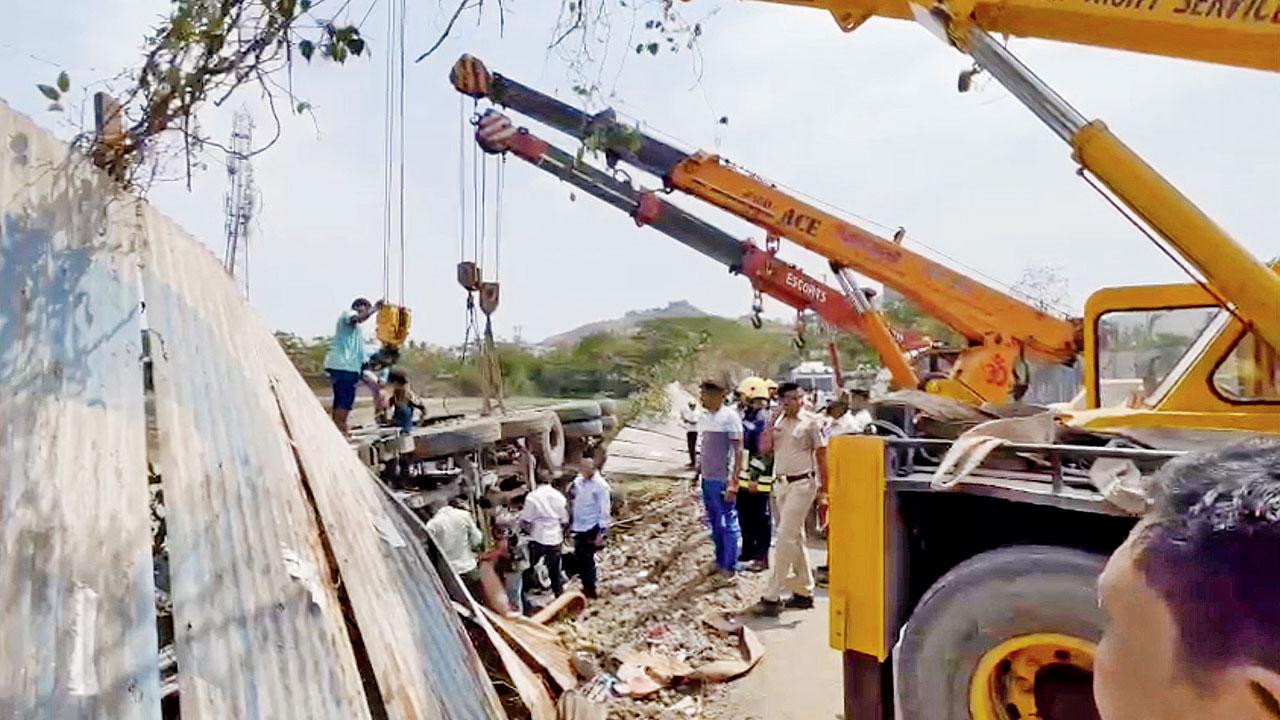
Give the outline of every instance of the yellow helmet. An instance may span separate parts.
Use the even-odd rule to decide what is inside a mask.
[[[747,399],[767,399],[769,395],[769,381],[755,376],[751,376],[743,380],[738,384],[737,389],[738,395]]]

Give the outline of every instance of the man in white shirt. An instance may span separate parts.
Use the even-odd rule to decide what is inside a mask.
[[[466,509],[467,501],[464,496],[457,496],[438,509],[427,523],[427,531],[441,554],[477,598],[481,597],[479,581],[477,551],[483,542],[483,538],[471,513]]]
[[[868,409],[869,401],[866,391],[858,390],[851,390],[846,400],[845,395],[832,401],[826,409],[827,421],[825,432],[827,439],[841,435],[862,434],[872,425],[873,419]]]
[[[695,467],[697,462],[697,450],[698,426],[700,415],[696,402],[690,400],[685,408],[681,409],[681,419],[686,433],[687,449],[689,457],[689,467]]]
[[[530,567],[536,566],[538,562],[544,560],[554,594],[558,597],[563,591],[563,578],[561,564],[561,547],[564,539],[563,528],[569,521],[568,505],[565,496],[551,484],[551,475],[544,468],[537,473],[537,486],[525,498],[521,518],[522,523],[528,528]]]
[[[604,545],[606,534],[611,523],[611,490],[606,480],[597,470],[593,459],[588,456],[581,461],[579,474],[570,487],[572,502],[571,530],[575,541],[575,560],[585,596],[593,599],[597,597],[597,571],[595,563],[595,553]]]

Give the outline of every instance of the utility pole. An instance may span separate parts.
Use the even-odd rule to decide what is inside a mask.
[[[245,109],[236,111],[233,120],[233,129],[226,163],[228,183],[228,189],[224,197],[226,247],[224,255],[224,267],[235,278],[245,297],[249,297],[249,250],[250,224],[257,206],[257,197],[249,155],[252,145],[253,118]]]

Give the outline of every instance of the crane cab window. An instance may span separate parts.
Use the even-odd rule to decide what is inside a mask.
[[[1100,406],[1146,407],[1156,404],[1186,371],[1230,317],[1218,307],[1184,307],[1153,310],[1114,311],[1099,315],[1097,361]]]
[[[1254,331],[1244,334],[1213,374],[1213,383],[1216,390],[1229,400],[1241,401],[1280,400],[1280,358],[1275,349],[1260,339]]]

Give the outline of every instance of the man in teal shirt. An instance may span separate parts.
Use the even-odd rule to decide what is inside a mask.
[[[361,297],[352,302],[351,309],[343,312],[337,321],[336,326],[324,364],[325,369],[331,380],[333,392],[332,420],[345,437],[348,433],[348,417],[354,403],[357,386],[360,380],[365,358],[364,340],[358,325],[371,317],[376,308],[368,299]]]

